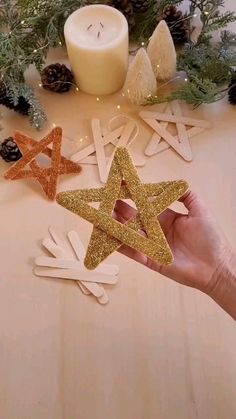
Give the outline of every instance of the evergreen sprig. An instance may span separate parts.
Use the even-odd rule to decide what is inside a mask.
[[[11,100],[16,104],[19,99],[19,95],[25,98],[30,106],[30,120],[39,129],[46,118],[39,103],[34,94],[32,87],[25,82],[25,72],[32,63],[40,72],[44,66],[49,49],[64,44],[63,26],[68,16],[75,10],[87,4],[97,3],[97,0],[57,0],[56,2],[48,0],[0,0],[0,80],[5,86]],[[186,71],[189,81],[179,90],[169,97],[182,98],[196,105],[204,102],[209,103],[214,99],[218,99],[218,95],[221,90],[220,85],[229,81],[232,73],[232,68],[236,63],[235,52],[236,36],[227,30],[222,30],[221,39],[216,45],[212,45],[212,32],[219,29],[224,29],[228,23],[235,21],[236,17],[233,12],[223,10],[226,0],[190,0],[187,16],[191,17],[195,12],[199,13],[203,25],[202,32],[196,44],[192,44],[190,38],[184,49],[179,55],[178,64],[179,69]],[[147,42],[153,31],[158,20],[167,6],[179,6],[184,0],[150,0],[149,10],[144,14],[136,15],[136,24],[132,35],[135,41]],[[109,0],[101,1],[106,4]]]
[[[201,79],[194,75],[189,81],[185,82],[183,86],[175,91],[172,92],[169,96],[165,97],[158,97],[154,96],[148,98],[146,105],[151,105],[159,103],[168,102],[175,100],[181,100],[193,105],[194,109],[204,103],[212,103],[221,99],[225,96],[225,91],[219,91],[216,84],[208,80]]]

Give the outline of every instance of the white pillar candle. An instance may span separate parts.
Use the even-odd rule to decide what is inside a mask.
[[[68,54],[72,69],[77,83],[80,89],[85,92],[91,94],[100,95],[111,94],[121,89],[124,83],[128,66],[128,25],[126,20],[122,13],[112,7],[104,5],[91,5],[80,8],[70,15],[65,24],[64,32]]]

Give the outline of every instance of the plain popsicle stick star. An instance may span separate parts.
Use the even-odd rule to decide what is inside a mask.
[[[117,147],[125,147],[129,148],[133,141],[135,137],[133,134],[134,130],[137,128],[135,122],[131,120],[125,124],[109,132],[104,135],[102,132],[101,124],[99,119],[94,118],[91,122],[92,133],[93,139],[93,143],[87,146],[83,149],[77,152],[71,156],[72,161],[78,162],[82,164],[97,164],[98,166],[99,177],[101,182],[104,183],[106,182],[109,170]],[[146,162],[145,158],[143,158],[137,155],[134,158],[135,165],[140,166],[144,166]],[[108,144],[112,144],[114,146],[114,150],[110,157],[106,157],[105,148]],[[95,155],[91,154],[95,153]]]
[[[145,111],[141,111],[139,115],[155,132],[147,146],[145,154],[149,156],[156,154],[171,147],[184,159],[187,161],[192,161],[193,157],[191,147],[189,140],[194,136],[199,134],[206,129],[211,127],[211,124],[207,121],[183,116],[182,113],[181,108],[178,101],[173,101],[168,105],[165,113]],[[176,125],[177,135],[172,135],[168,130],[169,123],[173,123]],[[188,129],[187,127],[192,127]]]
[[[90,222],[94,225],[93,231],[84,261],[85,265],[88,269],[94,269],[112,253],[124,244],[147,255],[149,258],[162,264],[170,264],[173,260],[173,256],[157,218],[162,212],[187,191],[188,187],[187,183],[183,181],[164,182],[155,184],[143,184],[139,178],[130,156],[126,148],[118,148],[115,153],[114,158],[109,174],[106,186],[104,188],[62,192],[57,195],[57,202],[64,207]],[[117,199],[126,199],[131,198],[135,203],[138,210],[136,217],[123,224],[112,218],[113,210]],[[90,202],[101,202],[98,210],[89,205]],[[142,236],[138,231],[144,229],[147,237]]]

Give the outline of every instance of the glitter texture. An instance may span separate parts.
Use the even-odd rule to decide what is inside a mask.
[[[64,207],[77,214],[93,224],[94,226],[84,263],[88,269],[94,269],[112,253],[124,244],[147,255],[151,259],[158,262],[164,266],[173,262],[173,257],[170,249],[160,225],[157,217],[175,201],[179,199],[188,189],[188,184],[184,181],[177,181],[163,182],[156,184],[142,184],[139,178],[131,158],[126,148],[117,148],[108,178],[106,187],[98,189],[89,189],[64,192],[57,195],[57,202]],[[130,197],[135,203],[138,211],[136,216],[123,225],[111,217],[117,199],[125,199]],[[90,206],[88,202],[100,202],[100,206],[98,210]],[[147,238],[139,234],[139,229],[145,229]],[[122,185],[123,180],[126,184]]]
[[[81,170],[81,166],[61,156],[62,128],[56,127],[44,138],[38,142],[20,133],[15,134],[14,139],[18,146],[23,156],[20,160],[13,165],[3,176],[7,179],[16,180],[26,178],[36,178],[40,184],[49,199],[54,200],[56,196],[56,192],[58,179],[58,176],[64,174],[79,173]],[[41,168],[35,159],[41,153],[51,158],[52,166],[49,168]],[[52,143],[52,149],[47,147]],[[29,165],[30,169],[26,169],[27,165]]]

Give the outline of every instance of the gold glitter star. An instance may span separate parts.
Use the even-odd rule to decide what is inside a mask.
[[[90,222],[94,225],[93,230],[84,263],[88,269],[94,269],[106,258],[124,244],[147,255],[151,259],[165,265],[169,264],[173,262],[173,257],[157,217],[168,207],[188,190],[188,184],[184,181],[165,182],[154,184],[143,184],[139,178],[131,158],[126,148],[117,148],[109,174],[106,186],[98,189],[89,189],[63,192],[58,194],[56,198],[59,204]],[[113,210],[117,199],[132,199],[137,206],[137,213],[136,217],[123,224],[112,218]],[[98,210],[88,204],[92,202],[100,202],[100,206]],[[146,238],[138,232],[143,228],[146,233]]]

